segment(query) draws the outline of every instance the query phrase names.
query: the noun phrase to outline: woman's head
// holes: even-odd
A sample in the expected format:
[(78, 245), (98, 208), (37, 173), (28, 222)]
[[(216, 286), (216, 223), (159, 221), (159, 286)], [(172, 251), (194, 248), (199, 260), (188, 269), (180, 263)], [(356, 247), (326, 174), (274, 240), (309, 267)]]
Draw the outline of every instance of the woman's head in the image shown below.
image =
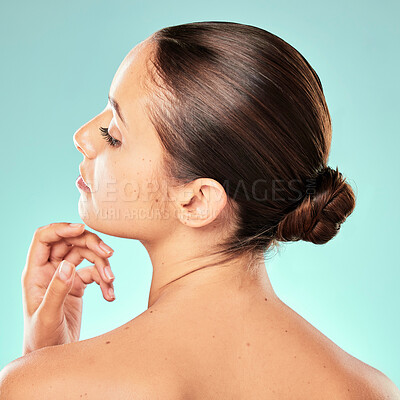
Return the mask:
[[(158, 163), (161, 158), (161, 150), (156, 133), (142, 108), (143, 98), (142, 84), (144, 77), (144, 67), (143, 60), (147, 58), (148, 48), (141, 42), (124, 59), (117, 71), (110, 88), (108, 102), (104, 110), (80, 128), (74, 135), (75, 146), (83, 153), (84, 159), (80, 166), (81, 175), (90, 188), (90, 192), (82, 191), (79, 203), (79, 214), (87, 225), (99, 231), (112, 235), (123, 237), (146, 237), (151, 231), (156, 234), (158, 225), (152, 226), (157, 220), (157, 209), (162, 208), (162, 203), (157, 204), (158, 191), (151, 186), (158, 178)], [(154, 212), (153, 218), (149, 215)], [(156, 209), (152, 210), (154, 204)]]
[[(82, 166), (84, 177), (100, 188), (81, 197), (80, 212), (87, 225), (111, 235), (136, 238), (146, 242), (166, 240), (173, 235), (184, 238), (186, 234), (211, 245), (202, 250), (224, 250), (227, 255), (238, 255), (242, 253), (260, 254), (279, 241), (307, 240), (317, 244), (327, 243), (339, 231), (340, 225), (356, 206), (354, 193), (341, 174), (327, 166), (331, 140), (331, 121), (321, 83), (316, 73), (302, 55), (282, 39), (257, 27), (227, 22), (198, 22), (164, 28), (156, 32), (129, 53), (117, 71), (110, 89), (110, 95), (117, 100), (128, 124), (126, 128), (111, 105), (75, 133), (75, 143), (85, 156)], [(111, 148), (99, 134), (99, 126), (109, 127), (109, 133), (122, 142), (120, 148)], [(144, 191), (146, 198), (135, 197), (135, 189)], [(114, 184), (113, 201), (109, 187)]]

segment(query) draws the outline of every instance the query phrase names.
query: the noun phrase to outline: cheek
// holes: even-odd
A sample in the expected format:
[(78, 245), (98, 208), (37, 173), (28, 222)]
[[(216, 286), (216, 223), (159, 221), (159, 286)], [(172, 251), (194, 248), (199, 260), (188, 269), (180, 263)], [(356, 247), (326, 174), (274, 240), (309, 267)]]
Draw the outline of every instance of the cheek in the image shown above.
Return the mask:
[(109, 201), (116, 201), (117, 197), (118, 187), (118, 183), (120, 179), (119, 175), (123, 170), (122, 168), (118, 168), (117, 160), (113, 160), (109, 158), (104, 157), (100, 158), (100, 156), (96, 161), (94, 168), (94, 196), (99, 202), (102, 201), (106, 202)]
[(139, 195), (142, 191), (143, 182), (142, 181), (145, 171), (140, 169), (141, 165), (137, 166), (132, 162), (126, 162), (122, 159), (114, 160), (107, 159), (107, 163), (103, 163), (96, 171), (98, 185), (98, 189), (96, 197), (98, 202), (103, 204), (98, 206), (107, 207), (112, 207), (112, 206), (120, 208), (131, 207), (139, 199)]
[(110, 151), (103, 155), (98, 157), (94, 166), (95, 174), (94, 180), (98, 187), (95, 197), (99, 203), (104, 203), (98, 207), (115, 205), (124, 208), (139, 206), (143, 208), (157, 206), (162, 202), (162, 187), (164, 183), (159, 177), (160, 172), (157, 168), (157, 161), (154, 154), (150, 156), (145, 154), (144, 150), (140, 151), (141, 146), (137, 145), (134, 151)]

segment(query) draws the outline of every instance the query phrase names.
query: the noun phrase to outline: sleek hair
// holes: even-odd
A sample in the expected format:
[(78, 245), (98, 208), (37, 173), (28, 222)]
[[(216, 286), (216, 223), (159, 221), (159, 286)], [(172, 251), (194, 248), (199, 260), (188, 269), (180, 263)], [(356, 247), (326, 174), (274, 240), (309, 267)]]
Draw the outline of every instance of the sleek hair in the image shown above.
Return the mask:
[(355, 194), (340, 172), (327, 166), (332, 134), (331, 120), (319, 77), (304, 57), (294, 48), (276, 35), (257, 27), (231, 22), (205, 21), (166, 27), (155, 32), (149, 39), (157, 44), (150, 61), (151, 88), (147, 111), (165, 151), (163, 165), (168, 177), (173, 181), (183, 185), (201, 177), (212, 178), (224, 186), (232, 211), (232, 223), (237, 224), (234, 235), (219, 245), (220, 252), (231, 257), (245, 252), (262, 253), (279, 242), (303, 240), (318, 244), (326, 243), (337, 234), (342, 224), (355, 207)]

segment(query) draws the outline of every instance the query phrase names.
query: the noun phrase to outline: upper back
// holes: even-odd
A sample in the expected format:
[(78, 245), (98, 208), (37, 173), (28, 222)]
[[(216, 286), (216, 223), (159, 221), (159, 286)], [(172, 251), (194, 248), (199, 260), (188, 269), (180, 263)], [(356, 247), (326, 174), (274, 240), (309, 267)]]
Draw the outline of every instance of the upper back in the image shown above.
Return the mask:
[(59, 391), (65, 395), (66, 380), (75, 383), (68, 385), (69, 398), (122, 399), (149, 400), (153, 399), (178, 400), (217, 399), (221, 400), (298, 399), (377, 399), (384, 395), (389, 399), (400, 398), (398, 390), (384, 374), (348, 354), (291, 309), (279, 301), (267, 301), (258, 307), (253, 304), (226, 312), (216, 307), (152, 307), (128, 323), (108, 333), (75, 343), (47, 348), (47, 357), (52, 359), (52, 380), (47, 379), (47, 385), (51, 385), (53, 395)]

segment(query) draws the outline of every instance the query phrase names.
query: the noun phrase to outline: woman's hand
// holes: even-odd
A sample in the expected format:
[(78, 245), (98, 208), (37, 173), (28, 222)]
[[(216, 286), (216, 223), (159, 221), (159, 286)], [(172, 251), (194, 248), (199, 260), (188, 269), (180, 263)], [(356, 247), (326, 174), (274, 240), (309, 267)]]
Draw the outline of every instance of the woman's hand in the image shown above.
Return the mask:
[[(108, 258), (113, 254), (113, 250), (104, 244), (98, 236), (84, 229), (84, 224), (54, 223), (38, 228), (34, 234), (29, 250), (25, 267), (22, 273), (21, 280), (23, 295), (24, 329), (23, 355), (43, 347), (79, 341), (82, 311), (82, 297), (87, 284), (94, 282), (100, 285), (101, 290), (105, 299), (112, 302), (115, 298), (113, 291), (113, 283), (114, 277), (111, 271)], [(75, 270), (75, 266), (79, 265), (85, 258), (95, 265)], [(72, 274), (67, 278), (69, 268)], [(63, 263), (61, 274), (59, 265)]]

